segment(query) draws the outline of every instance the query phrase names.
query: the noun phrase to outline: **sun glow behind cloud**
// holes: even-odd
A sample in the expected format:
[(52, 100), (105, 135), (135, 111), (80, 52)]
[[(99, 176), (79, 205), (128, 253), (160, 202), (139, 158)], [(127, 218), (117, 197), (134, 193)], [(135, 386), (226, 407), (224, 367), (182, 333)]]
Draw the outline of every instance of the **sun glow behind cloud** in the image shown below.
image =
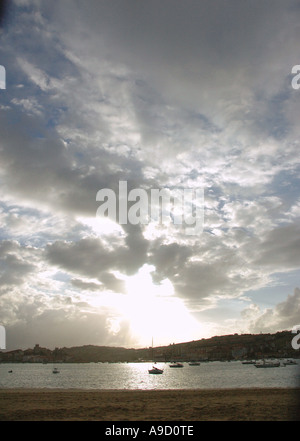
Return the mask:
[[(167, 279), (156, 285), (152, 282), (151, 272), (155, 269), (149, 265), (145, 265), (133, 276), (123, 276), (119, 274), (117, 275), (125, 281), (127, 294), (120, 299), (117, 306), (120, 313), (120, 321), (128, 321), (130, 326), (130, 330), (140, 345), (150, 345), (153, 338), (155, 346), (181, 341), (187, 341), (196, 338), (203, 333), (203, 328), (189, 313), (182, 300), (174, 296), (174, 290), (171, 282)], [(115, 331), (119, 330), (117, 320), (113, 322)]]
[(79, 217), (76, 219), (84, 225), (90, 228), (93, 233), (100, 236), (105, 235), (116, 235), (116, 234), (120, 235), (124, 234), (121, 226), (115, 222), (106, 217)]
[[(110, 313), (108, 320), (109, 332), (114, 335), (121, 331), (122, 324), (126, 323), (130, 334), (137, 346), (148, 346), (153, 339), (156, 346), (185, 340), (186, 341), (203, 337), (208, 331), (191, 314), (185, 305), (183, 300), (175, 296), (172, 282), (168, 279), (163, 280), (158, 284), (153, 283), (151, 272), (155, 272), (155, 266), (144, 264), (135, 275), (127, 276), (118, 271), (112, 271), (112, 275), (125, 282), (126, 294), (118, 293), (113, 294), (105, 290), (97, 295), (88, 296), (87, 300), (92, 307), (97, 309), (106, 308)], [(124, 231), (120, 225), (106, 218), (78, 217), (77, 220), (89, 228), (89, 231), (105, 240), (106, 236), (113, 239), (117, 236), (124, 236)], [(89, 280), (88, 282), (96, 283), (96, 280)]]

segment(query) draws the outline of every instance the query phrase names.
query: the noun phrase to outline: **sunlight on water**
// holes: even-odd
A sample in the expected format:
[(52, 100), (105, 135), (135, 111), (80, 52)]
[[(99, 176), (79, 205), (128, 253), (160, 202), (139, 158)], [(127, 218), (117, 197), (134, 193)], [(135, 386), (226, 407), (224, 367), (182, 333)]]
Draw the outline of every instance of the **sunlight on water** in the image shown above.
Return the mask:
[(238, 361), (233, 362), (215, 362), (203, 363), (199, 366), (191, 366), (184, 362), (184, 367), (179, 369), (170, 368), (168, 363), (159, 363), (155, 366), (164, 369), (163, 375), (150, 375), (147, 370), (153, 368), (151, 363), (112, 363), (58, 364), (59, 374), (52, 374), (53, 364), (0, 364), (0, 387), (5, 388), (58, 388), (99, 389), (192, 389), (258, 387), (300, 387), (300, 364), (270, 369), (258, 369), (251, 365), (243, 365)]

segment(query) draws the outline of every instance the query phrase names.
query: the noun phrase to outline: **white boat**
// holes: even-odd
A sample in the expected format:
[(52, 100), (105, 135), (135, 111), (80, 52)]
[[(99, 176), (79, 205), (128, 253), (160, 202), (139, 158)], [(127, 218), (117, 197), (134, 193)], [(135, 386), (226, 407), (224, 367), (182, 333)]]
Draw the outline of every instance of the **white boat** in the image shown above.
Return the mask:
[(288, 360), (284, 360), (283, 363), (284, 366), (289, 365), (296, 365), (298, 364), (295, 360), (291, 359), (286, 359)]
[(279, 361), (275, 361), (263, 360), (255, 363), (254, 366), (257, 368), (267, 368), (280, 367), (280, 363)]
[(182, 364), (178, 362), (174, 363), (173, 363), (168, 366), (171, 368), (180, 368), (184, 367), (183, 364)]
[(242, 364), (254, 364), (257, 362), (254, 360), (246, 360), (242, 361)]
[(160, 369), (154, 366), (153, 365), (152, 369), (150, 369), (148, 370), (149, 374), (161, 374), (163, 373), (163, 369)]
[(54, 367), (56, 368), (53, 368), (53, 372), (52, 370), (53, 374), (55, 374), (61, 372), (57, 369), (59, 368)]
[[(152, 369), (150, 369), (148, 370), (149, 374), (163, 374), (163, 370), (158, 368), (155, 366), (153, 366)], [(152, 339), (152, 360), (155, 364), (156, 362), (154, 358), (154, 353), (153, 340), (153, 336)]]

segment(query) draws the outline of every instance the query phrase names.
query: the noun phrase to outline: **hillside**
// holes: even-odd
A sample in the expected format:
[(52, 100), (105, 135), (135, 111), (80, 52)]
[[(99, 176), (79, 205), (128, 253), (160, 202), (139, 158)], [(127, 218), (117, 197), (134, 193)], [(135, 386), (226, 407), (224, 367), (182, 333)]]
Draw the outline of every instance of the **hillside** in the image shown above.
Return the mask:
[(134, 362), (144, 360), (170, 361), (177, 360), (187, 361), (192, 360), (207, 361), (222, 360), (272, 358), (270, 357), (280, 358), (291, 357), (296, 358), (300, 357), (300, 351), (292, 348), (291, 341), (294, 335), (289, 331), (282, 331), (274, 334), (234, 334), (222, 336), (217, 336), (210, 338), (158, 347), (137, 349), (120, 347), (98, 346), (89, 345), (69, 348), (56, 348), (52, 350), (40, 347), (37, 343), (33, 349), (21, 350), (17, 350), (6, 352), (0, 352), (0, 362), (76, 362), (80, 363), (85, 362)]

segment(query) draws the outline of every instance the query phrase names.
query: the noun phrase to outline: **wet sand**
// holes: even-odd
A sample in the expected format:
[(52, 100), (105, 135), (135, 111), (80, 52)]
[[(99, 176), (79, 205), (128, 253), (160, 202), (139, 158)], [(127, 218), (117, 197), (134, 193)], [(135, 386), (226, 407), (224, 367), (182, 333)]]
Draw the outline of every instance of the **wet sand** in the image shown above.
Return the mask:
[(28, 389), (0, 389), (0, 421), (6, 421), (225, 421), (285, 421), (300, 420), (299, 403), (300, 389), (292, 389), (276, 388), (264, 389), (253, 388), (249, 389), (193, 390), (153, 390), (149, 391), (141, 390), (92, 390)]

